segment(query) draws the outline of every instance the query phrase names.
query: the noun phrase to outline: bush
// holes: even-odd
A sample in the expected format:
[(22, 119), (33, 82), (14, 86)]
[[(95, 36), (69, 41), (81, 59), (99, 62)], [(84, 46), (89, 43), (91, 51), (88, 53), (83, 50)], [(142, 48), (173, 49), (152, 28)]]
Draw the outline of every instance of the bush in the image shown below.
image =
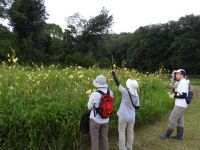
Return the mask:
[(112, 64), (110, 60), (107, 58), (103, 57), (102, 59), (101, 57), (98, 63), (99, 67), (102, 68), (111, 68)]
[(94, 58), (90, 55), (88, 54), (84, 54), (77, 52), (71, 55), (67, 55), (65, 59), (65, 63), (68, 65), (72, 65), (72, 66), (76, 65), (80, 66), (87, 67), (93, 66), (96, 62)]

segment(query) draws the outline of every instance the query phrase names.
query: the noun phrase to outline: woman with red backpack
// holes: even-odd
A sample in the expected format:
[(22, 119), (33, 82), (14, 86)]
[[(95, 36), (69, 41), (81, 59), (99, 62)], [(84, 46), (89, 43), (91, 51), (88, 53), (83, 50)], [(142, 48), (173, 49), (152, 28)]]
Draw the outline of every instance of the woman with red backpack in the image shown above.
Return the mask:
[[(102, 102), (102, 98), (104, 98), (103, 101), (106, 100), (110, 102), (112, 102), (112, 99), (113, 95), (112, 91), (108, 89), (108, 86), (106, 82), (106, 77), (102, 75), (98, 75), (94, 81), (93, 80), (93, 85), (98, 88), (97, 91), (94, 92), (89, 96), (88, 107), (91, 111), (90, 116), (90, 121), (89, 126), (90, 126), (91, 146), (91, 150), (99, 150), (99, 146), (101, 150), (109, 150), (108, 133), (108, 128), (109, 116), (112, 110), (112, 103), (110, 104), (108, 109), (106, 109), (105, 113), (103, 109), (107, 107)], [(100, 112), (100, 106), (102, 107)]]

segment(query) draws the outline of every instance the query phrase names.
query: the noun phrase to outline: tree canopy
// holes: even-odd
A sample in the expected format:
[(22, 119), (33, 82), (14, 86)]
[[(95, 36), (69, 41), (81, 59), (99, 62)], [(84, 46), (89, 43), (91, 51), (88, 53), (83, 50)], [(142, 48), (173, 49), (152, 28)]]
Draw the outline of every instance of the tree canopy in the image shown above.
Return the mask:
[(59, 64), (64, 66), (69, 65), (79, 65), (87, 67), (94, 65), (98, 65), (101, 67), (110, 67), (112, 64), (113, 57), (118, 67), (124, 66), (146, 72), (154, 72), (161, 68), (171, 70), (180, 68), (184, 68), (190, 74), (199, 74), (200, 60), (200, 16), (191, 14), (191, 15), (182, 16), (178, 21), (172, 21), (162, 24), (155, 24), (139, 27), (134, 33), (127, 33), (113, 34), (112, 32), (113, 16), (108, 13), (110, 12), (103, 7), (99, 14), (87, 20), (78, 13), (68, 17), (66, 29), (63, 30), (59, 25), (45, 23), (48, 16), (43, 0), (0, 0), (0, 18), (8, 19), (13, 30), (11, 30), (0, 23), (0, 59), (5, 60), (8, 53), (14, 48), (21, 63), (28, 63)]

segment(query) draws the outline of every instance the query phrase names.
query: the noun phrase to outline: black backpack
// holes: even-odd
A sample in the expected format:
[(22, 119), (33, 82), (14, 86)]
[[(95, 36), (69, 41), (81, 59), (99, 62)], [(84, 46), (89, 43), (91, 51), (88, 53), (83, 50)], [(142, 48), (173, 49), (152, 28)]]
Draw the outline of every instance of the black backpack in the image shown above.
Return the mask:
[(187, 96), (186, 99), (186, 103), (189, 104), (191, 103), (193, 96), (193, 92), (191, 91), (189, 91)]
[(189, 86), (189, 91), (186, 98), (186, 103), (189, 104), (191, 103), (193, 97), (193, 93), (190, 88), (190, 84)]
[(87, 112), (84, 114), (83, 115), (81, 118), (80, 125), (80, 132), (85, 133), (83, 134), (89, 133), (89, 123), (90, 117), (89, 119), (90, 114), (90, 110), (89, 112)]

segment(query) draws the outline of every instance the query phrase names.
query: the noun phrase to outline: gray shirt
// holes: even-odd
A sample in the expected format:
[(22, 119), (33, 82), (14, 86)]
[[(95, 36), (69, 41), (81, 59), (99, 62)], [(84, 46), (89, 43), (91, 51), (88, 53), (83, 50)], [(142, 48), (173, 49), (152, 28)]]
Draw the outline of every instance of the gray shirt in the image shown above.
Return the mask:
[[(125, 122), (130, 123), (135, 122), (135, 108), (133, 106), (129, 95), (127, 89), (126, 89), (121, 85), (119, 85), (119, 90), (122, 94), (122, 98), (120, 106), (118, 111), (117, 114), (120, 120), (124, 121)], [(135, 106), (140, 106), (140, 104), (139, 97), (132, 95), (131, 96), (132, 100)]]

